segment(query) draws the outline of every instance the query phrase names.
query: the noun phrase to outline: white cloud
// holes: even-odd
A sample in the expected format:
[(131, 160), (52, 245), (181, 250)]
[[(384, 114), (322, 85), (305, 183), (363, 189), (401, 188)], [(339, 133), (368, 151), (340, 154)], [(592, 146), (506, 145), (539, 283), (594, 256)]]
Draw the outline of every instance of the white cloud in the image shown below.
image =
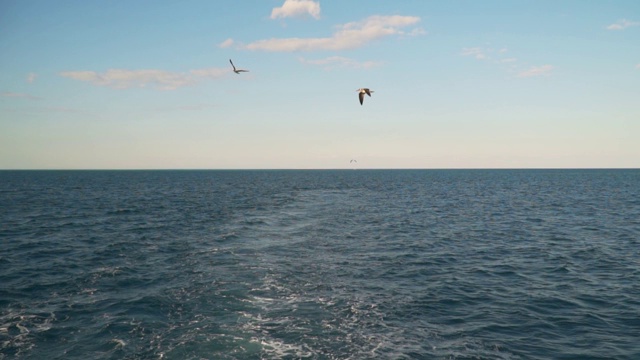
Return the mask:
[(32, 73), (27, 74), (26, 80), (28, 83), (32, 83), (36, 80), (37, 76), (37, 74), (32, 72)]
[(420, 21), (420, 17), (394, 15), (396, 16), (372, 16), (362, 21), (349, 23), (339, 26), (337, 30), (331, 37), (321, 38), (292, 38), (260, 40), (244, 46), (245, 49), (279, 52), (329, 50), (339, 50), (352, 49), (361, 47), (374, 40), (393, 35), (408, 35), (399, 28), (401, 28), (413, 25)]
[(227, 48), (233, 45), (234, 44), (234, 40), (230, 38), (217, 45), (221, 48)]
[(520, 77), (533, 77), (537, 76), (548, 75), (553, 69), (554, 71), (554, 66), (550, 65), (543, 65), (541, 66), (534, 66), (526, 70), (520, 72), (517, 76)]
[(184, 73), (177, 73), (160, 70), (140, 70), (110, 69), (103, 73), (99, 73), (92, 71), (74, 71), (64, 72), (59, 75), (76, 80), (88, 82), (98, 86), (105, 86), (120, 89), (124, 89), (138, 87), (140, 88), (150, 86), (162, 90), (173, 90), (180, 87), (192, 85), (203, 79), (210, 78), (218, 78), (228, 73), (230, 69), (215, 68), (194, 70)]
[(640, 22), (625, 20), (627, 19), (622, 19), (617, 22), (606, 27), (606, 29), (611, 30), (622, 30), (627, 28), (636, 26), (640, 26)]
[(315, 19), (319, 19), (320, 15), (320, 6), (319, 2), (314, 1), (310, 0), (285, 0), (284, 4), (280, 7), (272, 8), (271, 19), (302, 16), (308, 14), (315, 18)]
[(305, 64), (320, 66), (326, 69), (330, 69), (342, 67), (347, 68), (357, 68), (366, 69), (381, 65), (381, 62), (369, 61), (359, 62), (353, 59), (337, 56), (332, 56), (323, 59), (311, 60), (303, 58), (299, 58), (299, 61)]

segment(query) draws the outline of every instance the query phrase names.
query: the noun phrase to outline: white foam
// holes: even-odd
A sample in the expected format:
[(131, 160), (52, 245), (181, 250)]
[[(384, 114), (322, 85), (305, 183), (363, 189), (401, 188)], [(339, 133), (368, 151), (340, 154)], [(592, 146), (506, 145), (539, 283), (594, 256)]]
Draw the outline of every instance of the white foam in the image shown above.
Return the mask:
[(19, 323), (17, 323), (16, 326), (20, 331), (21, 334), (25, 333), (29, 333), (30, 331), (24, 326)]
[(294, 345), (288, 344), (284, 342), (272, 339), (260, 338), (262, 339), (252, 339), (252, 342), (259, 342), (262, 347), (262, 353), (269, 358), (274, 358), (278, 359), (282, 358), (286, 356), (292, 356), (299, 359), (304, 358), (312, 357), (314, 355), (313, 352), (307, 349), (302, 345)]
[[(34, 335), (40, 332), (50, 330), (52, 323), (56, 318), (54, 313), (50, 313), (50, 315), (46, 316), (16, 312), (10, 310), (6, 313), (0, 315), (0, 333), (7, 339), (0, 344), (0, 349), (12, 348), (16, 355), (25, 353), (34, 347)], [(1, 352), (0, 359), (3, 359)]]
[(115, 345), (116, 349), (120, 349), (126, 346), (126, 342), (120, 339), (115, 338), (111, 340), (111, 342), (117, 344)]

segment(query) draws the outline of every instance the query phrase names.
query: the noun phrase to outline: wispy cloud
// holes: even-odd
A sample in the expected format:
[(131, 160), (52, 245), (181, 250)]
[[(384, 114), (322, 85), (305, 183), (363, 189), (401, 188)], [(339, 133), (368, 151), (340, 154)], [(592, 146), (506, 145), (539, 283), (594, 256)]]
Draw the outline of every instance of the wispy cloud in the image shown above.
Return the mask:
[(463, 48), (460, 54), (466, 57), (472, 57), (478, 60), (491, 60), (497, 62), (511, 62), (515, 61), (515, 58), (505, 58), (505, 54), (509, 52), (507, 48), (501, 48), (497, 50), (492, 48), (478, 47), (471, 47), (469, 48)]
[(332, 56), (323, 59), (319, 59), (313, 60), (302, 58), (302, 57), (298, 59), (302, 63), (316, 66), (320, 66), (328, 70), (336, 68), (347, 68), (366, 69), (382, 65), (382, 62), (368, 61), (360, 62), (356, 60), (344, 57), (336, 56)]
[(73, 108), (63, 107), (44, 107), (46, 108), (42, 108), (41, 111), (46, 112), (69, 113), (81, 113), (81, 111)]
[(525, 78), (548, 75), (556, 68), (552, 65), (532, 66), (525, 68), (526, 65), (522, 64), (517, 58), (510, 55), (508, 49), (506, 48), (495, 49), (487, 47), (472, 47), (468, 48), (463, 48), (460, 55), (467, 57), (472, 57), (480, 61), (488, 63), (499, 67), (506, 68), (508, 72), (515, 73), (518, 78)]
[(221, 48), (226, 48), (230, 47), (234, 44), (234, 40), (230, 38), (227, 39), (218, 45)]
[(519, 72), (517, 76), (522, 78), (540, 76), (547, 75), (554, 70), (555, 67), (551, 65), (544, 65), (540, 66), (534, 66), (529, 68), (529, 69)]
[(280, 7), (272, 8), (271, 19), (283, 18), (288, 17), (295, 17), (309, 15), (316, 19), (320, 19), (320, 6), (319, 2), (310, 0), (285, 0), (284, 4)]
[(479, 47), (473, 47), (471, 48), (465, 48), (461, 51), (461, 55), (464, 56), (469, 56), (479, 60), (484, 60), (488, 59), (487, 50)]
[(36, 96), (28, 95), (30, 94), (20, 93), (8, 92), (7, 92), (0, 93), (1, 98), (2, 97), (15, 98), (19, 98), (31, 100), (40, 100), (41, 98)]
[(163, 113), (168, 111), (175, 112), (195, 112), (208, 110), (216, 107), (216, 105), (212, 104), (200, 103), (195, 104), (184, 105), (174, 106), (162, 106), (155, 109), (155, 110)]
[(207, 69), (198, 69), (183, 73), (179, 73), (160, 70), (139, 70), (111, 69), (101, 73), (93, 71), (71, 71), (60, 73), (61, 76), (80, 81), (92, 83), (93, 85), (111, 87), (117, 89), (139, 88), (150, 87), (162, 90), (173, 90), (182, 87), (192, 85), (202, 80), (219, 78), (229, 73), (229, 69), (223, 68), (211, 68)]
[(628, 19), (622, 19), (617, 22), (607, 26), (606, 29), (609, 30), (622, 30), (631, 27), (640, 26), (640, 22), (627, 20)]
[(251, 50), (258, 50), (278, 52), (330, 50), (334, 51), (359, 48), (375, 40), (385, 37), (396, 35), (412, 35), (423, 33), (414, 29), (409, 34), (400, 29), (417, 24), (420, 20), (420, 17), (394, 15), (396, 16), (372, 16), (361, 21), (348, 23), (337, 27), (337, 31), (330, 37), (322, 38), (287, 38), (279, 39), (275, 38), (253, 42), (241, 48)]
[(415, 28), (405, 35), (410, 36), (418, 36), (427, 35), (427, 31), (426, 31), (422, 28)]
[(185, 78), (193, 81), (194, 82), (204, 79), (215, 79), (220, 78), (225, 75), (229, 74), (231, 69), (225, 68), (208, 68), (206, 69), (201, 69), (191, 70), (188, 74), (184, 74)]
[(36, 80), (37, 76), (37, 74), (32, 72), (32, 73), (27, 74), (26, 80), (28, 83), (32, 83)]
[(636, 65), (635, 68), (640, 70), (640, 63)]

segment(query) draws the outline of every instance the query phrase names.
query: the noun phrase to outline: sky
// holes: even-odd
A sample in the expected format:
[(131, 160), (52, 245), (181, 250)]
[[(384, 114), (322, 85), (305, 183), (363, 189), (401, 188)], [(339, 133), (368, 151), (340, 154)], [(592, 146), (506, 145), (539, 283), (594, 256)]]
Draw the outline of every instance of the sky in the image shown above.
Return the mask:
[[(640, 168), (640, 0), (456, 0), (446, 1), (414, 0), (389, 1), (379, 0), (147, 0), (125, 1), (71, 0), (0, 0), (0, 169), (303, 169), (402, 168)], [(360, 104), (357, 89), (365, 87), (375, 91)], [(248, 72), (233, 73), (229, 59)]]

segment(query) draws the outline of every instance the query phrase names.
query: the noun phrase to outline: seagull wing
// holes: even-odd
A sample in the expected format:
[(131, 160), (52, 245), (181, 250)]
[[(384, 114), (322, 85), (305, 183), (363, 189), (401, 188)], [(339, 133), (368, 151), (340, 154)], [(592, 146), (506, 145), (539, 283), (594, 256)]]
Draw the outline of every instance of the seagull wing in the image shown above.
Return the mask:
[(361, 105), (363, 104), (364, 94), (364, 92), (360, 92), (359, 95), (359, 100)]
[(368, 96), (371, 96), (371, 91), (367, 88), (368, 89), (364, 89), (364, 90)]
[(231, 59), (229, 59), (229, 63), (230, 62), (232, 66), (234, 71), (236, 71), (236, 69), (234, 65), (235, 64), (233, 64)]

